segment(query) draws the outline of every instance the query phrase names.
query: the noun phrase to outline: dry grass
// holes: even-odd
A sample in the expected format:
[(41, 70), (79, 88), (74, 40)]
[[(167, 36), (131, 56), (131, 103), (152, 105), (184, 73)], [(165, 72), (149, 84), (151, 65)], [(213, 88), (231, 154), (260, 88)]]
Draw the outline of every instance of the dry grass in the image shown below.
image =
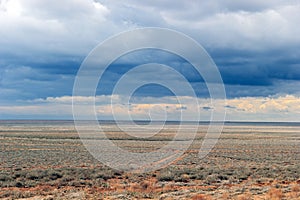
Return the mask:
[(209, 195), (202, 194), (198, 194), (193, 196), (192, 195), (191, 200), (212, 200), (212, 197)]
[[(197, 139), (183, 157), (167, 167), (150, 173), (142, 174), (131, 174), (109, 169), (101, 164), (90, 155), (81, 143), (72, 127), (0, 127), (0, 146), (1, 150), (0, 177), (0, 198), (17, 199), (37, 196), (58, 199), (71, 199), (72, 195), (80, 194), (83, 199), (222, 199), (244, 200), (249, 199), (300, 199), (300, 133), (297, 128), (283, 127), (225, 127), (223, 134), (215, 147), (206, 159), (200, 160), (198, 156), (198, 150), (202, 142), (201, 138), (206, 127), (200, 127)], [(112, 128), (109, 137), (127, 148), (131, 148), (135, 151), (140, 147), (132, 138), (128, 138)], [(152, 146), (141, 151), (149, 151), (169, 141), (173, 129), (169, 128), (166, 132), (148, 140), (146, 144)]]
[(294, 199), (296, 200), (298, 198), (299, 200), (300, 196), (300, 186), (298, 185), (293, 185), (291, 188), (291, 192), (285, 196), (287, 196), (287, 199)]
[(245, 194), (238, 195), (236, 199), (239, 200), (252, 200), (253, 198), (252, 194), (247, 193)]
[(282, 190), (280, 189), (272, 188), (268, 191), (267, 196), (267, 198), (271, 200), (279, 200), (283, 199), (284, 196)]

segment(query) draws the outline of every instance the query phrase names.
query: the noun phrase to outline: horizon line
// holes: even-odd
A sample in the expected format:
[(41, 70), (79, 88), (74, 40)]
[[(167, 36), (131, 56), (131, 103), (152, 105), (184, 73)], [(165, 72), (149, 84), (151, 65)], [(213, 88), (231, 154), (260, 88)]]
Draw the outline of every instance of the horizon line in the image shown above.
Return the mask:
[[(300, 121), (262, 121), (244, 120), (233, 120), (217, 121), (203, 120), (197, 121), (193, 121), (185, 120), (187, 121), (173, 120), (167, 120), (167, 121), (164, 122), (189, 122), (208, 123), (212, 122), (215, 123), (256, 123), (300, 123)], [(29, 119), (14, 119), (10, 118), (12, 119), (0, 119), (0, 121), (76, 121), (73, 119), (33, 119), (35, 118)], [(130, 120), (123, 120), (105, 119), (99, 119), (96, 121), (101, 121), (106, 122), (104, 121), (111, 122), (117, 122), (115, 121), (124, 122), (130, 122)], [(133, 120), (131, 121), (138, 122), (151, 122), (151, 120), (146, 120), (140, 119), (138, 120)], [(84, 119), (80, 120), (76, 120), (79, 121), (95, 121), (93, 120), (87, 119)], [(152, 120), (152, 122), (163, 122), (165, 121), (161, 120)]]

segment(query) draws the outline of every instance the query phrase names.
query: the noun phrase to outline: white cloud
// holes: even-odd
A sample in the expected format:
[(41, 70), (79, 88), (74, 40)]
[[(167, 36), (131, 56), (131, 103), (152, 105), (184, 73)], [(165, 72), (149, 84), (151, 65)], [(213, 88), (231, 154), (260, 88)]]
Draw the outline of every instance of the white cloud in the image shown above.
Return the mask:
[(28, 0), (2, 0), (0, 3), (0, 36), (1, 34), (0, 42), (1, 46), (0, 51), (17, 55), (32, 55), (39, 56), (45, 53), (80, 55), (85, 54), (95, 45), (109, 35), (113, 33), (115, 28), (113, 24), (107, 22), (106, 16), (111, 12), (103, 5), (92, 0), (69, 0), (57, 2), (50, 1)]
[(292, 95), (285, 95), (287, 96), (272, 97), (274, 98), (268, 97), (263, 97), (259, 98), (255, 97), (249, 97), (239, 98), (227, 100), (227, 105), (233, 108), (233, 112), (237, 112), (239, 111), (247, 113), (280, 113), (284, 112), (285, 113), (296, 113), (300, 114), (300, 106), (299, 102), (300, 98)]
[(164, 18), (168, 23), (174, 27), (180, 27), (184, 29), (188, 32), (192, 32), (195, 37), (204, 44), (215, 47), (244, 49), (257, 50), (267, 49), (277, 47), (299, 44), (300, 39), (296, 36), (300, 34), (300, 28), (296, 24), (295, 19), (300, 20), (300, 4), (296, 5), (288, 5), (280, 7), (266, 9), (258, 12), (239, 11), (229, 12), (218, 12), (203, 19), (194, 20), (189, 18), (183, 18), (179, 19), (172, 15), (168, 14), (164, 14)]
[[(31, 101), (23, 102), (22, 106), (0, 106), (0, 111), (4, 116), (13, 114), (21, 116), (30, 113), (32, 117), (37, 116), (56, 117), (72, 118), (72, 98), (74, 98), (79, 110), (81, 110), (83, 118), (91, 115), (94, 112), (89, 112), (86, 108), (86, 104), (91, 104), (95, 99), (96, 103), (96, 111), (99, 119), (111, 119), (113, 111), (116, 116), (120, 119), (126, 119), (128, 113), (135, 119), (149, 119), (150, 115), (154, 119), (159, 120), (164, 119), (166, 113), (169, 120), (176, 120), (180, 119), (181, 112), (185, 112), (190, 119), (194, 119), (199, 109), (201, 115), (200, 120), (209, 120), (212, 109), (219, 116), (224, 102), (221, 100), (216, 100), (214, 106), (209, 99), (197, 98), (198, 106), (194, 104), (195, 100), (190, 97), (183, 96), (179, 97), (166, 97), (160, 98), (152, 97), (138, 98), (132, 103), (123, 102), (124, 97), (119, 95), (111, 96), (102, 95), (95, 97), (85, 97), (81, 96), (73, 97), (69, 96), (55, 97), (49, 97), (45, 99), (35, 99)], [(234, 99), (226, 99), (227, 115), (226, 120), (235, 120), (278, 121), (299, 121), (300, 117), (300, 97), (289, 95), (284, 96), (264, 97), (257, 98), (253, 97), (234, 98)], [(115, 103), (112, 111), (111, 98), (115, 99)], [(176, 98), (180, 99), (180, 104)]]
[[(195, 38), (206, 46), (213, 47), (221, 47), (258, 50), (256, 49), (266, 49), (300, 43), (299, 35), (300, 29), (297, 25), (300, 18), (300, 2), (293, 0), (281, 1), (283, 0), (273, 0), (261, 1), (257, 0), (251, 1), (224, 1), (220, 0), (204, 1), (148, 1), (126, 0), (121, 3), (112, 1), (101, 1), (106, 6), (111, 9), (111, 14), (115, 19), (120, 20), (126, 18), (134, 24), (141, 26), (162, 26), (176, 29), (182, 31)], [(141, 13), (146, 13), (138, 17), (131, 13)], [(157, 22), (149, 20), (149, 16)]]
[(113, 34), (136, 27), (154, 26), (174, 28), (192, 36), (206, 46), (223, 47), (249, 48), (254, 49), (265, 47), (267, 48), (281, 45), (300, 44), (299, 36), (300, 30), (298, 23), (300, 16), (300, 3), (296, 1), (253, 1), (249, 2), (241, 1), (206, 1), (198, 2), (190, 1), (184, 2), (162, 1), (124, 1), (120, 2), (112, 1), (72, 0), (57, 1), (43, 0), (0, 0), (0, 45), (0, 51), (23, 55), (28, 55), (28, 51), (37, 55), (41, 53), (60, 53), (76, 55), (86, 55), (98, 43)]

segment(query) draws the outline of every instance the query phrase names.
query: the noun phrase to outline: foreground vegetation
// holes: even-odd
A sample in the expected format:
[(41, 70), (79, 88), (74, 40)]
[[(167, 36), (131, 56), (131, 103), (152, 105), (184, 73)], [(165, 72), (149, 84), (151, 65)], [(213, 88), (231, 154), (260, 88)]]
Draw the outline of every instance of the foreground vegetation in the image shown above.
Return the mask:
[[(42, 199), (242, 199), (300, 199), (300, 136), (299, 127), (286, 127), (264, 126), (254, 127), (226, 126), (223, 133), (216, 146), (206, 158), (201, 160), (196, 156), (207, 126), (199, 127), (199, 132), (194, 143), (182, 157), (167, 167), (150, 173), (135, 174), (114, 170), (104, 166), (92, 157), (84, 147), (72, 126), (60, 127), (31, 127), (0, 126), (1, 163), (0, 182), (0, 198), (7, 199), (29, 198)], [(143, 149), (130, 137), (121, 133), (114, 127), (110, 127), (109, 137), (122, 147), (134, 151), (149, 151), (163, 145), (172, 138), (172, 127), (147, 140), (147, 148)]]

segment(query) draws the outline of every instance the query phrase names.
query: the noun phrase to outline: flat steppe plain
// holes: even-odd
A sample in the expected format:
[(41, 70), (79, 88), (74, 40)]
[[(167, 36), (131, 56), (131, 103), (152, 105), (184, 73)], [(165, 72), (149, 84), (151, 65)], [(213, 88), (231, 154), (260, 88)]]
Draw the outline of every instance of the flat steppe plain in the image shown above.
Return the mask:
[[(131, 173), (109, 168), (91, 156), (82, 143), (73, 125), (61, 123), (55, 124), (28, 124), (0, 123), (0, 170), (0, 199), (7, 199), (158, 199), (235, 199), (239, 200), (254, 199), (300, 199), (300, 126), (296, 125), (232, 124), (226, 124), (216, 145), (204, 159), (198, 158), (198, 152), (207, 130), (207, 125), (199, 125), (197, 134), (193, 143), (187, 151), (178, 159), (164, 168), (152, 172), (142, 173)], [(108, 137), (120, 147), (133, 152), (146, 152), (155, 150), (165, 145), (172, 139), (177, 129), (177, 125), (167, 125), (158, 134), (146, 139), (135, 138), (125, 134), (112, 124), (107, 124), (104, 129)]]

